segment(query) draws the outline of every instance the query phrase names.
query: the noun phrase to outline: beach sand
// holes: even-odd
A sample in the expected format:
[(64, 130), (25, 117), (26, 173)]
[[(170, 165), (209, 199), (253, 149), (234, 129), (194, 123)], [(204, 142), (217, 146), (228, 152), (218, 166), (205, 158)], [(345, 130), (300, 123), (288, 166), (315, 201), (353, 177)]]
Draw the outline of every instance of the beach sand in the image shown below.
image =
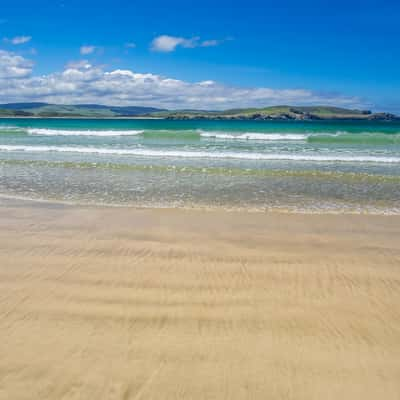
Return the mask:
[(270, 214), (216, 211), (146, 210), (123, 208), (86, 208), (9, 201), (0, 206), (0, 399), (14, 400), (79, 399), (191, 399), (400, 399), (400, 217), (386, 216)]

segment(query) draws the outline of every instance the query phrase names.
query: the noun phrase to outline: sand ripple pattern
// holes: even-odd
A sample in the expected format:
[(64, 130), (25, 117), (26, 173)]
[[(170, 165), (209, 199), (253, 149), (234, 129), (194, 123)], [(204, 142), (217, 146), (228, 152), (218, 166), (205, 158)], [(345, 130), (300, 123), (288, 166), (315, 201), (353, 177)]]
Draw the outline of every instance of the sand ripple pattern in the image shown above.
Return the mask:
[(398, 399), (400, 392), (400, 275), (399, 217), (319, 216), (145, 210), (2, 205), (0, 209), (0, 399), (112, 399), (119, 400), (164, 399)]

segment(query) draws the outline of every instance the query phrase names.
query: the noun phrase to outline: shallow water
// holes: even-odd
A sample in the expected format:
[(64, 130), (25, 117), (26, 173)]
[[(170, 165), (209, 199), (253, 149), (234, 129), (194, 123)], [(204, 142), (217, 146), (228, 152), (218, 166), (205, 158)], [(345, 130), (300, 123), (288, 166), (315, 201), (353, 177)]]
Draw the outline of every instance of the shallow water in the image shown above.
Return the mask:
[(262, 210), (272, 209), (317, 212), (344, 212), (400, 213), (400, 124), (391, 122), (304, 122), (128, 120), (4, 119), (0, 121), (0, 194), (27, 198), (95, 204), (128, 205), (147, 207), (195, 207)]

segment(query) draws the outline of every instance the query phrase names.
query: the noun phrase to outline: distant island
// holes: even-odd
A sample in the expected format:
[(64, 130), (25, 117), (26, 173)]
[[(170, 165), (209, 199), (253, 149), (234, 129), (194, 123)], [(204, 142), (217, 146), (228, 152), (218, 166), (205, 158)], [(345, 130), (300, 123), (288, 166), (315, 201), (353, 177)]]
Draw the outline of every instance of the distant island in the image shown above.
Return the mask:
[(306, 121), (331, 120), (368, 120), (387, 121), (400, 120), (400, 117), (390, 113), (374, 113), (368, 110), (357, 110), (328, 106), (273, 106), (262, 108), (242, 108), (219, 111), (197, 110), (169, 110), (150, 107), (130, 106), (109, 106), (93, 104), (60, 105), (34, 102), (36, 103), (14, 103), (0, 104), (0, 117), (7, 118), (120, 118), (158, 118), (174, 120), (193, 120), (197, 119), (206, 120), (283, 120)]

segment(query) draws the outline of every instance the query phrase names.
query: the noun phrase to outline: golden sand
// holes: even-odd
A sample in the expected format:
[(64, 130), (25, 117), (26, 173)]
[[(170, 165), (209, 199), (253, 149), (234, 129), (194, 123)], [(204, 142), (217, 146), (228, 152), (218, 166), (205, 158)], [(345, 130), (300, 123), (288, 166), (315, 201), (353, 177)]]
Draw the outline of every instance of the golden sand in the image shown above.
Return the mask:
[(25, 399), (126, 399), (195, 399), (373, 399), (398, 400), (400, 396), (400, 218), (378, 216), (252, 214), (244, 213), (37, 206), (23, 204), (0, 206), (0, 399), (14, 400)]

